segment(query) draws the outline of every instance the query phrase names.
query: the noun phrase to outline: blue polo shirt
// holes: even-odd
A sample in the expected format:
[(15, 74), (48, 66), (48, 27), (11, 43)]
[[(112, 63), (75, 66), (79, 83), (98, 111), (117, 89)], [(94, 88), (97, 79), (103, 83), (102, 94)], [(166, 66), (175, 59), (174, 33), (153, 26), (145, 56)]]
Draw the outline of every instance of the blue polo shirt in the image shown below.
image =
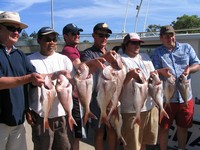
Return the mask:
[[(160, 47), (156, 48), (152, 56), (152, 61), (156, 69), (166, 68), (167, 67), (171, 68), (172, 74), (178, 79), (185, 69), (187, 65), (192, 66), (190, 65), (196, 64), (200, 64), (200, 61), (197, 56), (192, 46), (186, 43), (182, 43), (176, 42), (176, 46), (171, 53), (165, 46), (161, 45)], [(178, 90), (177, 90), (172, 100), (170, 101), (177, 103), (183, 103), (183, 100)], [(190, 100), (192, 97), (192, 89), (190, 92)], [(190, 81), (191, 84), (191, 78), (189, 74), (188, 80)], [(178, 82), (178, 80), (175, 81)]]
[[(24, 121), (25, 106), (26, 102), (25, 101), (25, 96), (24, 87), (23, 85), (15, 88), (0, 90), (0, 123), (3, 123), (10, 126), (14, 126), (22, 124)], [(11, 51), (8, 55), (4, 46), (0, 44), (0, 77), (12, 77), (21, 76), (35, 72), (35, 69), (28, 59), (27, 59), (25, 54), (21, 51), (14, 47), (13, 47)]]

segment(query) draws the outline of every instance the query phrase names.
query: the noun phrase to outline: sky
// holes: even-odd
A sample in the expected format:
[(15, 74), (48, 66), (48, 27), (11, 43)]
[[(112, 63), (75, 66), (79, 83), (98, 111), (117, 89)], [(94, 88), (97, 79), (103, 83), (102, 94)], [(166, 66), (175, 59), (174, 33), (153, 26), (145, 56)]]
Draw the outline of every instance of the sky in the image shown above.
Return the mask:
[[(41, 27), (48, 26), (52, 27), (60, 34), (62, 34), (62, 30), (65, 25), (69, 23), (73, 23), (84, 30), (81, 34), (91, 34), (94, 26), (98, 23), (104, 22), (108, 24), (109, 28), (114, 32), (112, 33), (144, 32), (147, 27), (152, 24), (161, 25), (165, 25), (170, 24), (178, 18), (184, 15), (198, 15), (200, 18), (200, 0), (143, 0), (140, 9), (139, 14), (136, 6), (140, 4), (141, 0), (0, 0), (0, 11), (14, 11), (19, 12), (22, 22), (27, 24), (29, 27), (25, 30), (29, 35), (35, 31), (36, 33)], [(138, 12), (138, 18), (136, 16)], [(53, 11), (50, 9), (53, 8)]]

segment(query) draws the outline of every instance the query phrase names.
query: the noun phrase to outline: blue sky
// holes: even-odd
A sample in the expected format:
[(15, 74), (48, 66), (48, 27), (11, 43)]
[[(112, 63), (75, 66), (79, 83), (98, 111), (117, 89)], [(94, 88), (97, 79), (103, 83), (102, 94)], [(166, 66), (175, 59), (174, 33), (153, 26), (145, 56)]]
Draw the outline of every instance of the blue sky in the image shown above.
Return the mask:
[[(93, 33), (91, 32), (95, 24), (102, 22), (106, 22), (114, 33), (121, 33), (125, 28), (125, 32), (134, 32), (134, 28), (136, 32), (143, 32), (149, 24), (155, 24), (164, 25), (169, 24), (177, 18), (185, 14), (190, 15), (198, 15), (200, 18), (200, 0), (143, 0), (143, 1), (138, 18), (137, 25), (136, 24), (136, 15), (137, 13), (136, 6), (140, 4), (140, 0), (53, 0), (54, 27), (56, 31), (62, 34), (62, 29), (66, 24), (71, 23), (75, 23), (76, 25), (84, 30), (83, 34)], [(21, 21), (29, 25), (29, 26), (26, 30), (27, 33), (30, 34), (35, 31), (37, 32), (41, 27), (46, 26), (51, 26), (51, 0), (0, 0), (0, 11), (15, 11), (19, 12), (21, 17)]]

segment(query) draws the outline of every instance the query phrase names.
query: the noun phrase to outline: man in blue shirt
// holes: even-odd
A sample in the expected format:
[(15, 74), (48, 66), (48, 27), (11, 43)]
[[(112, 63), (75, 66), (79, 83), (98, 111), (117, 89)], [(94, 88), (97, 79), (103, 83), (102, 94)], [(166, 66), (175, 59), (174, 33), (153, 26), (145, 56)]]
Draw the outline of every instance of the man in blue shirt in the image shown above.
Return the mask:
[(24, 86), (23, 85), (28, 83), (32, 83), (34, 85), (40, 85), (44, 82), (42, 76), (36, 73), (34, 73), (35, 69), (22, 51), (18, 50), (14, 45), (18, 40), (22, 29), (29, 27), (20, 21), (20, 17), (18, 13), (14, 12), (4, 12), (0, 14), (0, 145), (2, 150), (13, 150), (15, 149), (26, 150), (27, 148), (25, 136), (25, 129), (23, 124), (25, 119), (24, 116), (26, 107), (28, 107), (25, 100)]
[[(170, 107), (166, 107), (166, 110), (169, 116), (169, 119), (165, 118), (162, 121), (160, 125), (159, 137), (159, 141), (161, 150), (166, 150), (167, 148), (169, 128), (173, 124), (173, 120), (177, 121), (176, 122), (177, 127), (178, 149), (185, 150), (187, 137), (187, 129), (191, 127), (193, 118), (194, 108), (194, 102), (192, 98), (192, 92), (190, 87), (188, 102), (188, 106), (185, 106), (183, 99), (178, 89), (179, 80), (182, 75), (186, 75), (189, 82), (191, 85), (191, 79), (190, 74), (197, 72), (200, 68), (200, 61), (197, 56), (193, 48), (189, 44), (185, 43), (181, 43), (177, 42), (175, 36), (175, 32), (172, 26), (162, 26), (160, 32), (160, 39), (163, 43), (160, 47), (156, 48), (152, 57), (152, 61), (156, 69), (158, 69), (158, 73), (164, 77), (164, 80), (172, 74), (176, 79), (176, 88), (175, 92), (173, 96), (170, 100)], [(167, 71), (161, 68), (169, 68), (169, 70)]]

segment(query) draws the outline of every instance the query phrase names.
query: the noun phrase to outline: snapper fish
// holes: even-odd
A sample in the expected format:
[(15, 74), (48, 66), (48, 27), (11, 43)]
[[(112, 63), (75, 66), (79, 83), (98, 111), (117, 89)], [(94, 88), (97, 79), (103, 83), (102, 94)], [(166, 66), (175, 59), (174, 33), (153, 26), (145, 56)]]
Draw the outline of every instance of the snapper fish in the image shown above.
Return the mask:
[(140, 81), (136, 81), (133, 77), (127, 84), (128, 88), (132, 89), (133, 93), (133, 107), (134, 107), (136, 112), (135, 116), (132, 117), (131, 129), (132, 129), (134, 124), (136, 123), (140, 126), (141, 125), (141, 121), (140, 114), (142, 108), (146, 100), (148, 93), (148, 83), (144, 76), (144, 75), (140, 70), (139, 74), (140, 78)]
[(122, 58), (119, 56), (121, 55), (117, 56), (116, 55), (116, 59), (119, 65), (117, 65), (121, 67), (120, 68), (119, 70), (114, 69), (114, 70), (116, 77), (116, 90), (114, 94), (112, 99), (111, 100), (111, 104), (112, 102), (111, 106), (108, 116), (109, 119), (112, 114), (115, 108), (116, 110), (118, 105), (119, 99), (123, 85), (125, 77), (126, 77), (126, 68), (122, 61)]
[(118, 100), (117, 110), (116, 108), (115, 110), (111, 116), (109, 120), (111, 125), (114, 129), (116, 132), (118, 140), (122, 142), (124, 144), (122, 145), (127, 145), (126, 142), (122, 136), (121, 131), (123, 120), (122, 122), (121, 109), (121, 104)]
[(80, 102), (83, 107), (84, 111), (84, 124), (85, 126), (89, 118), (97, 119), (97, 118), (90, 110), (90, 104), (92, 95), (93, 87), (93, 75), (91, 74), (89, 74), (89, 70), (88, 66), (84, 63), (82, 63), (79, 68), (78, 71), (78, 73), (74, 76), (76, 88), (78, 92)]
[(170, 103), (173, 96), (175, 92), (176, 88), (176, 77), (175, 79), (174, 75), (172, 75), (166, 79), (164, 83), (164, 96), (166, 100), (166, 103), (164, 107), (168, 107), (166, 106), (170, 107)]
[(78, 126), (77, 125), (72, 115), (73, 102), (72, 95), (72, 86), (69, 81), (64, 75), (60, 74), (59, 74), (57, 78), (56, 87), (57, 95), (59, 100), (62, 105), (68, 116), (68, 120), (70, 129), (72, 132), (73, 126), (74, 125)]
[(114, 70), (111, 65), (107, 66), (100, 72), (97, 84), (97, 91), (98, 89), (97, 97), (97, 102), (99, 106), (101, 113), (99, 123), (99, 128), (101, 124), (104, 123), (109, 127), (110, 127), (110, 122), (109, 124), (107, 113), (108, 107), (114, 94), (116, 90), (116, 83), (117, 85), (116, 79), (116, 75)]
[(185, 106), (188, 106), (188, 102), (190, 89), (190, 84), (189, 80), (188, 80), (186, 75), (182, 74), (179, 78), (179, 83), (178, 88), (182, 98), (184, 101)]
[(46, 128), (47, 130), (50, 126), (49, 125), (48, 119), (49, 113), (51, 109), (53, 103), (55, 99), (56, 93), (55, 86), (54, 86), (52, 81), (50, 77), (49, 76), (45, 76), (44, 83), (41, 87), (41, 96), (42, 104), (44, 115), (44, 131), (43, 129), (44, 133)]
[(155, 72), (151, 73), (149, 80), (148, 87), (150, 97), (151, 96), (158, 107), (160, 111), (159, 123), (160, 121), (161, 123), (161, 119), (162, 120), (164, 116), (168, 118), (169, 120), (169, 117), (167, 113), (163, 107), (163, 83), (160, 79), (158, 74), (156, 70)]

